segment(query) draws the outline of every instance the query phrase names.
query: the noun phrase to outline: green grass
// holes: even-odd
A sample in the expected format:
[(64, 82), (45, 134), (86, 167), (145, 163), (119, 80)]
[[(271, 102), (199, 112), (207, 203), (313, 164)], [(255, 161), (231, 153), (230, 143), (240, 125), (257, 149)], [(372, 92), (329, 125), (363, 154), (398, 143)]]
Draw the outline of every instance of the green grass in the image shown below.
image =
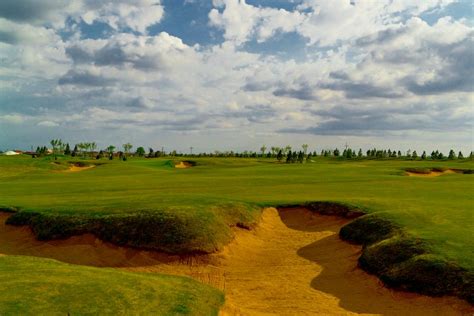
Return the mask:
[(17, 256), (5, 256), (0, 259), (0, 315), (160, 315), (217, 315), (224, 300), (223, 294), (215, 289), (188, 278), (154, 274), (130, 273), (117, 270), (96, 268), (65, 264), (54, 260)]
[(339, 159), (316, 158), (314, 163), (298, 164), (278, 164), (272, 159), (222, 159), (214, 158), (192, 159), (198, 165), (188, 169), (175, 169), (170, 159), (130, 159), (126, 162), (100, 160), (101, 165), (95, 168), (75, 173), (60, 172), (67, 169), (68, 159), (59, 159), (60, 164), (54, 164), (48, 158), (34, 159), (27, 157), (0, 157), (0, 205), (21, 209), (12, 223), (32, 225), (38, 236), (44, 239), (62, 237), (87, 231), (92, 232), (104, 239), (120, 244), (144, 247), (174, 252), (212, 252), (220, 248), (233, 238), (229, 227), (234, 225), (251, 226), (258, 222), (260, 207), (287, 204), (301, 204), (311, 201), (333, 201), (353, 205), (386, 220), (400, 228), (405, 235), (422, 242), (434, 259), (452, 263), (474, 272), (473, 204), (474, 192), (474, 177), (469, 174), (448, 174), (432, 178), (404, 176), (404, 170), (457, 169), (474, 170), (474, 162), (470, 160), (455, 161), (359, 160), (348, 161)]

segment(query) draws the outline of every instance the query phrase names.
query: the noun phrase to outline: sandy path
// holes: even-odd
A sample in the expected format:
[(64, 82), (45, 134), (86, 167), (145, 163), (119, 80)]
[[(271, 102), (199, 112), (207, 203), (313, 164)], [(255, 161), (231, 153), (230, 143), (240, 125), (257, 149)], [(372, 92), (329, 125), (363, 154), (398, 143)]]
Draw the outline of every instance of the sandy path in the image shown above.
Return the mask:
[(264, 211), (261, 224), (254, 231), (238, 230), (235, 240), (221, 253), (206, 257), (182, 258), (114, 246), (97, 240), (92, 236), (73, 237), (65, 241), (43, 242), (34, 241), (28, 229), (0, 225), (0, 253), (33, 255), (55, 258), (66, 262), (98, 266), (114, 266), (133, 271), (187, 275), (224, 290), (226, 294), (226, 304), (221, 315), (337, 315), (366, 314), (399, 315), (471, 315), (474, 311), (468, 303), (454, 298), (433, 298), (388, 290), (381, 285), (377, 278), (369, 275), (356, 267), (361, 248), (338, 240), (337, 233), (346, 220), (334, 217), (315, 215), (304, 209), (286, 209), (278, 211), (270, 207)]

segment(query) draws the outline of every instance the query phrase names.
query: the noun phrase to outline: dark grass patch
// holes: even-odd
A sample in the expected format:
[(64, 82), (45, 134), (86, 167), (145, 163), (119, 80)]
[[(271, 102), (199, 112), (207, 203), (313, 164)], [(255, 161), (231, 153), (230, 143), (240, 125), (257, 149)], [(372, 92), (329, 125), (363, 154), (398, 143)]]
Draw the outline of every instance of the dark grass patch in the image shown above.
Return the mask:
[(0, 206), (0, 212), (9, 213), (15, 213), (19, 211), (19, 208), (15, 207), (7, 206)]
[(356, 218), (366, 214), (364, 210), (358, 207), (352, 205), (335, 202), (327, 201), (318, 201), (316, 202), (311, 202), (304, 204), (304, 207), (308, 208), (310, 211), (320, 213), (318, 214), (326, 215), (339, 216), (352, 219), (352, 218)]
[(375, 214), (369, 214), (358, 218), (341, 228), (339, 235), (341, 239), (355, 243), (365, 245), (369, 245), (376, 242), (392, 237), (400, 231), (400, 228), (392, 222)]
[(474, 305), (474, 273), (460, 267), (454, 263), (449, 262), (432, 255), (420, 255), (414, 256), (380, 275), (381, 280), (389, 286), (405, 290), (412, 291), (432, 296), (455, 295), (464, 299)]

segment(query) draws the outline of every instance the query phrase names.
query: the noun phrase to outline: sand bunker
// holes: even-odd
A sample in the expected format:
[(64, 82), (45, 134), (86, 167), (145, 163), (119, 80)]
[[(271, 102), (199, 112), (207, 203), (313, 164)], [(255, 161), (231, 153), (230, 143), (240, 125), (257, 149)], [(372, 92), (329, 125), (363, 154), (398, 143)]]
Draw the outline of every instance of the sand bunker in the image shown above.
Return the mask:
[(184, 169), (192, 167), (192, 165), (190, 163), (181, 161), (181, 162), (175, 165), (175, 168), (182, 169)]
[(448, 170), (440, 171), (431, 171), (428, 173), (424, 173), (412, 172), (406, 171), (406, 174), (409, 176), (422, 177), (436, 177), (447, 174), (450, 174), (459, 173), (455, 171), (450, 169), (446, 169)]
[(69, 169), (66, 170), (66, 172), (78, 172), (94, 168), (96, 166), (94, 165), (82, 166), (74, 165), (75, 164), (71, 165)]
[(41, 242), (35, 241), (29, 229), (5, 226), (4, 221), (8, 215), (0, 216), (0, 254), (19, 254), (54, 258), (65, 262), (104, 267), (118, 267), (131, 271), (187, 275), (221, 289), (226, 293), (226, 304), (221, 315), (346, 315), (357, 314), (410, 315), (450, 315), (471, 314), (473, 310), (468, 303), (451, 297), (432, 298), (414, 294), (393, 291), (384, 287), (376, 277), (369, 275), (357, 268), (357, 259), (360, 254), (360, 247), (343, 242), (337, 236), (338, 229), (348, 221), (335, 217), (318, 215), (299, 208), (277, 210), (269, 207), (264, 211), (261, 224), (253, 231), (236, 229), (236, 239), (222, 252), (211, 256), (186, 257), (170, 256), (153, 252), (120, 247), (99, 241), (92, 234), (61, 241)]

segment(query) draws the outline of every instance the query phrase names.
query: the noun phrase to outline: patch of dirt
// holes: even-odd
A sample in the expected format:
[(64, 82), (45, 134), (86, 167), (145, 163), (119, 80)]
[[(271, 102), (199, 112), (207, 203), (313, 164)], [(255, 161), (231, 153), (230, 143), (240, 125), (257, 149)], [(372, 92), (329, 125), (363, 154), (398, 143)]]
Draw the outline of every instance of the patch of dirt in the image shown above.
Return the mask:
[(193, 165), (187, 162), (182, 161), (174, 166), (176, 167), (174, 168), (182, 169), (191, 168), (192, 166)]
[(186, 275), (223, 290), (226, 294), (226, 304), (220, 315), (338, 315), (367, 314), (400, 315), (460, 315), (474, 312), (468, 303), (452, 297), (432, 298), (415, 294), (393, 291), (384, 287), (378, 279), (357, 268), (357, 259), (362, 248), (341, 241), (338, 237), (338, 231), (348, 220), (337, 217), (320, 215), (301, 208), (291, 208), (283, 209), (267, 208), (263, 213), (260, 225), (252, 231), (235, 228), (236, 239), (220, 253), (208, 256), (181, 257), (115, 246), (101, 241), (91, 235), (78, 236), (61, 241), (40, 242), (35, 240), (29, 228), (11, 227), (3, 224), (9, 214), (0, 215), (0, 254), (17, 254), (52, 258), (71, 263), (104, 267), (116, 267), (130, 271)]
[(460, 173), (454, 170), (448, 169), (447, 170), (441, 171), (431, 171), (428, 173), (421, 173), (405, 171), (408, 176), (423, 177), (437, 177), (442, 175), (449, 174)]

